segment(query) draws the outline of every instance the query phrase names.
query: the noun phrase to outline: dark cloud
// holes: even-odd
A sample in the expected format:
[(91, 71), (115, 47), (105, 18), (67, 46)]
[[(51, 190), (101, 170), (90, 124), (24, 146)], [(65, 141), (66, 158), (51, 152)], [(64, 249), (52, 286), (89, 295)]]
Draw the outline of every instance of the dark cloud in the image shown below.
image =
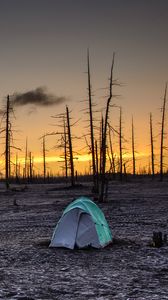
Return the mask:
[(31, 104), (32, 106), (32, 104), (36, 106), (51, 106), (60, 104), (66, 101), (68, 99), (65, 97), (59, 97), (50, 93), (48, 93), (47, 89), (43, 87), (39, 87), (34, 90), (31, 90), (27, 92), (23, 93), (16, 93), (12, 98), (12, 102), (14, 106), (23, 106)]

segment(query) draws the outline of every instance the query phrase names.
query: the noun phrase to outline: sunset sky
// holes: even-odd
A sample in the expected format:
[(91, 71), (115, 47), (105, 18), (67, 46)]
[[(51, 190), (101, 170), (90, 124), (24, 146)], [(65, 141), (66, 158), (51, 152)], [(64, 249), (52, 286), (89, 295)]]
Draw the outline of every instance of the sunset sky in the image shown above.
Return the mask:
[[(87, 130), (86, 116), (82, 111), (88, 104), (82, 101), (87, 99), (87, 47), (90, 51), (91, 75), (93, 94), (93, 99), (97, 106), (96, 110), (102, 111), (106, 101), (108, 92), (107, 88), (113, 52), (116, 52), (114, 74), (122, 86), (115, 89), (115, 93), (121, 96), (113, 100), (117, 106), (122, 106), (123, 112), (123, 129), (127, 142), (125, 146), (127, 155), (130, 153), (131, 119), (133, 114), (135, 129), (137, 154), (139, 165), (143, 165), (142, 155), (146, 155), (146, 161), (150, 160), (148, 156), (150, 150), (149, 127), (149, 112), (153, 113), (153, 123), (157, 146), (160, 127), (159, 123), (161, 114), (160, 109), (163, 99), (165, 84), (168, 79), (168, 0), (59, 0), (0, 0), (0, 109), (4, 108), (4, 100), (8, 94), (23, 93), (43, 87), (50, 93), (65, 100), (61, 103), (46, 106), (29, 104), (15, 107), (16, 120), (13, 121), (15, 132), (15, 145), (22, 148), (23, 152), (18, 154), (23, 157), (26, 137), (28, 137), (29, 149), (37, 159), (41, 154), (41, 143), (39, 139), (44, 133), (60, 130), (55, 126), (58, 122), (50, 117), (65, 111), (65, 105), (69, 106), (73, 118), (72, 122), (79, 121), (73, 130), (75, 135), (85, 134)], [(57, 143), (57, 137), (48, 137), (48, 156), (59, 155), (60, 152), (52, 149)], [(110, 122), (117, 130), (119, 113), (118, 108), (112, 108), (110, 114)], [(78, 152), (83, 147), (85, 142), (77, 140), (75, 148)], [(0, 136), (0, 153), (5, 152), (2, 137)], [(117, 137), (115, 137), (114, 147), (117, 153)], [(100, 120), (101, 112), (94, 116)], [(1, 163), (0, 170), (4, 169)]]

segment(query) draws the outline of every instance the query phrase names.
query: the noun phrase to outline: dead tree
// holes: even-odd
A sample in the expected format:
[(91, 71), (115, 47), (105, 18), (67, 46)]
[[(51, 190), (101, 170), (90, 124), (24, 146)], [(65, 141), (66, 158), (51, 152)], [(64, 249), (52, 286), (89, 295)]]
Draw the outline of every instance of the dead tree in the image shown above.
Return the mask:
[(100, 147), (100, 152), (99, 167), (99, 171), (101, 177), (102, 175), (102, 169), (103, 153), (103, 149), (102, 151), (103, 147), (103, 139), (104, 125), (104, 121), (103, 116), (102, 116), (100, 124), (100, 144), (99, 149)]
[(133, 115), (132, 117), (132, 158), (133, 172), (133, 176), (137, 175), (136, 174), (136, 167), (135, 152), (135, 141), (134, 132), (134, 128)]
[(94, 136), (93, 116), (92, 105), (92, 98), (91, 85), (90, 68), (89, 50), (88, 49), (87, 56), (87, 63), (88, 71), (87, 69), (88, 77), (88, 93), (89, 107), (90, 125), (90, 132), (91, 146), (92, 162), (93, 176), (94, 192), (97, 192), (97, 188), (96, 173), (95, 151)]
[(27, 163), (28, 157), (28, 139), (26, 138), (25, 152), (25, 156), (24, 169), (23, 175), (26, 180), (28, 176), (28, 167)]
[(43, 177), (45, 183), (46, 180), (46, 147), (45, 134), (43, 137)]
[(46, 136), (49, 134), (44, 134), (41, 138), (40, 136), (40, 140), (42, 140), (42, 147), (43, 163), (43, 177), (44, 183), (46, 182), (46, 178), (48, 177), (49, 180), (49, 176), (47, 176), (47, 170), (46, 161), (46, 151), (47, 153), (46, 146)]
[(119, 171), (120, 179), (122, 182), (123, 168), (123, 154), (122, 139), (122, 109), (120, 106), (120, 110), (119, 125)]
[(18, 154), (16, 154), (15, 167), (15, 176), (16, 180), (18, 180), (19, 174), (18, 170), (19, 172), (18, 167)]
[(10, 103), (9, 94), (7, 97), (6, 114), (6, 135), (5, 152), (5, 172), (6, 186), (7, 190), (9, 187), (9, 172), (10, 156), (10, 126)]
[(164, 97), (163, 101), (162, 114), (161, 128), (161, 132), (160, 149), (160, 179), (162, 182), (163, 178), (163, 155), (164, 145), (165, 129), (165, 116), (167, 95), (167, 84), (166, 82)]
[[(57, 149), (59, 148), (63, 149), (63, 154), (60, 155), (61, 160), (60, 162), (64, 161), (64, 166), (62, 166), (62, 169), (65, 170), (65, 177), (67, 180), (68, 176), (68, 169), (71, 169), (72, 164), (67, 162), (70, 161), (70, 153), (69, 149), (72, 147), (69, 147), (68, 128), (67, 115), (70, 115), (69, 114), (69, 109), (67, 114), (67, 109), (66, 107), (66, 112), (64, 113), (59, 114), (55, 116), (51, 116), (53, 117), (51, 118), (58, 119), (58, 121), (61, 121), (61, 124), (57, 124), (57, 126), (61, 128), (61, 130), (56, 132), (48, 133), (46, 134), (47, 136), (56, 135), (60, 137), (57, 142), (57, 145), (53, 148)], [(70, 125), (70, 121), (69, 120), (69, 125)], [(70, 129), (70, 134), (71, 132), (71, 128)], [(73, 126), (74, 124), (70, 126)], [(74, 173), (73, 171), (72, 173)], [(71, 138), (72, 140), (72, 137)]]
[(66, 123), (67, 123), (65, 118), (65, 114), (63, 115), (62, 113), (61, 117), (63, 120), (63, 125), (60, 126), (63, 128), (63, 132), (58, 133), (61, 134), (60, 143), (58, 147), (59, 148), (63, 148), (63, 155), (61, 155), (61, 159), (65, 160), (64, 161), (64, 166), (62, 168), (64, 171), (64, 175), (67, 180), (68, 176), (68, 147), (67, 143), (68, 145), (67, 131), (67, 127), (68, 127)]
[(68, 167), (67, 152), (67, 136), (66, 127), (66, 123), (65, 118), (63, 119), (64, 125), (64, 131), (63, 135), (64, 149), (64, 156), (65, 170), (65, 176), (67, 180), (68, 174)]
[(111, 170), (114, 177), (115, 177), (116, 170), (115, 163), (115, 159), (114, 154), (112, 141), (111, 134), (111, 129), (109, 124), (109, 141), (110, 155), (111, 159), (110, 166), (110, 172)]
[(154, 142), (153, 133), (152, 118), (152, 113), (150, 113), (150, 136), (151, 152), (151, 158), (152, 174), (153, 179), (155, 175), (155, 164), (154, 159), (155, 161), (154, 152)]
[(5, 125), (1, 132), (5, 133), (5, 137), (4, 135), (5, 141), (5, 152), (4, 150), (5, 158), (5, 180), (6, 188), (9, 189), (9, 182), (11, 170), (11, 148), (14, 148), (18, 150), (22, 150), (21, 149), (16, 147), (13, 145), (12, 146), (13, 140), (13, 134), (11, 120), (11, 114), (12, 112), (14, 116), (14, 112), (11, 103), (9, 95), (8, 95), (5, 109), (3, 111), (3, 117), (5, 121)]
[(69, 111), (68, 106), (66, 106), (66, 110), (67, 122), (68, 140), (69, 150), (70, 159), (70, 163), (71, 179), (71, 186), (74, 186), (75, 184), (74, 169), (73, 153), (72, 142), (71, 130), (70, 121)]
[(11, 124), (9, 124), (9, 139), (8, 137), (9, 143), (9, 154), (8, 152), (9, 159), (8, 157), (9, 165), (9, 175), (8, 173), (9, 176), (9, 180), (11, 176), (11, 146), (12, 148), (11, 143), (11, 137), (12, 139), (11, 134)]
[(32, 158), (32, 154), (33, 153), (29, 152), (29, 178), (31, 183), (33, 176), (33, 165), (32, 160), (33, 162)]
[(32, 172), (32, 179), (35, 178), (35, 174), (34, 163), (34, 156), (32, 156), (32, 168), (31, 166)]
[(97, 139), (95, 142), (95, 151), (96, 165), (96, 172), (97, 186), (97, 192), (98, 190), (99, 176), (99, 163), (98, 154), (98, 150)]
[(107, 140), (107, 134), (108, 122), (110, 106), (111, 101), (113, 96), (113, 92), (112, 90), (114, 82), (113, 83), (113, 78), (114, 60), (115, 56), (113, 53), (113, 57), (112, 61), (110, 78), (109, 91), (109, 96), (107, 100), (105, 116), (104, 122), (104, 126), (102, 140), (102, 166), (101, 183), (101, 188), (99, 200), (102, 202), (104, 201), (104, 195), (105, 185), (106, 177), (105, 179), (106, 165), (106, 158)]

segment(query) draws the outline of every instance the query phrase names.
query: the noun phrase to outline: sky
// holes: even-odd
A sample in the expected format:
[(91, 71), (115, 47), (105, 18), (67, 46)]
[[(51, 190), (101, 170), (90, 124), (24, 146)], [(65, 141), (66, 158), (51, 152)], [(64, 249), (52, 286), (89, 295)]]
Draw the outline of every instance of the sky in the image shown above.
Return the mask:
[[(134, 120), (136, 146), (139, 165), (143, 164), (141, 158), (144, 154), (148, 160), (150, 150), (149, 143), (149, 112), (153, 113), (153, 124), (156, 137), (156, 153), (158, 150), (160, 125), (161, 109), (163, 99), (165, 84), (168, 79), (168, 0), (162, 0), (66, 0), (11, 0), (0, 0), (0, 109), (3, 109), (5, 101), (7, 95), (26, 93), (40, 88), (56, 98), (65, 99), (54, 105), (47, 105), (28, 104), (15, 106), (15, 117), (12, 121), (15, 131), (15, 144), (23, 150), (19, 155), (23, 157), (26, 137), (28, 138), (29, 150), (33, 152), (36, 158), (41, 156), (41, 142), (39, 138), (45, 133), (58, 130), (57, 126), (57, 120), (50, 117), (66, 111), (64, 106), (68, 105), (71, 112), (72, 122), (79, 121), (73, 130), (75, 135), (85, 134), (87, 130), (87, 117), (82, 110), (87, 107), (87, 47), (90, 53), (91, 75), (93, 99), (99, 112), (94, 117), (99, 120), (105, 106), (108, 93), (109, 76), (113, 52), (115, 52), (115, 59), (114, 76), (122, 86), (115, 88), (115, 94), (120, 96), (112, 100), (118, 106), (122, 106), (123, 116), (123, 132), (127, 141), (125, 145), (125, 153), (130, 153), (131, 126), (131, 119), (133, 114)], [(58, 150), (52, 149), (57, 143), (57, 137), (48, 137), (48, 156), (60, 155)], [(110, 112), (110, 122), (114, 128), (118, 129), (119, 108), (112, 108)], [(78, 152), (85, 142), (80, 140), (74, 142)], [(0, 153), (4, 152), (3, 137), (0, 136)], [(115, 137), (114, 145), (117, 153), (117, 137)]]

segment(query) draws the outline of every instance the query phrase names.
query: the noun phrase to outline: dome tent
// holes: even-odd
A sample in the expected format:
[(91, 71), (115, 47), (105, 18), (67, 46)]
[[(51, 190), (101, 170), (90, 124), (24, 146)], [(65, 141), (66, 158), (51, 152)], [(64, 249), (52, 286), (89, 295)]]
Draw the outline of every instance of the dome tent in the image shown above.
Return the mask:
[(107, 222), (103, 213), (99, 207), (92, 201), (86, 197), (80, 197), (67, 206), (55, 229), (52, 237), (51, 242), (49, 247), (65, 247), (70, 249), (74, 249), (76, 247), (80, 248), (84, 248), (90, 246), (95, 248), (99, 248), (104, 247), (112, 241), (112, 236)]

